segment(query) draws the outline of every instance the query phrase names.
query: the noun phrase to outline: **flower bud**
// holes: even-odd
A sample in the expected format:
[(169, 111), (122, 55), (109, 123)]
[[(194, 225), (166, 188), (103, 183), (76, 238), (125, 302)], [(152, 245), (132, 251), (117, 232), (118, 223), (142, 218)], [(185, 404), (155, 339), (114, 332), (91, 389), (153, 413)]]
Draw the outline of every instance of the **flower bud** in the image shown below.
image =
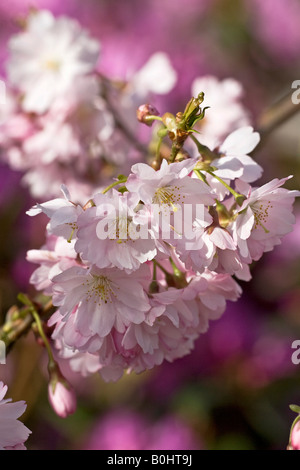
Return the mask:
[(300, 450), (300, 421), (297, 421), (293, 427), (291, 434), (290, 444), (291, 450)]
[(49, 402), (57, 415), (62, 418), (65, 418), (76, 411), (77, 403), (75, 392), (73, 388), (66, 380), (62, 375), (58, 368), (56, 371), (52, 373), (50, 377), (50, 381), (48, 387), (48, 394)]
[(149, 104), (142, 104), (137, 110), (137, 117), (138, 121), (143, 123), (150, 127), (151, 125), (152, 127), (153, 121), (152, 116), (159, 116), (159, 113), (157, 109), (153, 106)]

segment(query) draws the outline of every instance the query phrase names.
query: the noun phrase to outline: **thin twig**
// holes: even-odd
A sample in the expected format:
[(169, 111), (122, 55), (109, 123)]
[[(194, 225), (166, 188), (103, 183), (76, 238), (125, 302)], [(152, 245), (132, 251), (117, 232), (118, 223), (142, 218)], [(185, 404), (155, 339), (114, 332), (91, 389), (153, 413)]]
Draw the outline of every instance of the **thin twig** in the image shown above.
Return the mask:
[[(8, 352), (16, 341), (21, 337), (26, 335), (30, 331), (31, 327), (35, 320), (32, 310), (28, 305), (18, 308), (17, 306), (13, 306), (9, 311), (6, 317), (6, 320), (4, 324), (0, 329), (0, 340), (4, 342), (6, 347), (6, 352)], [(55, 311), (55, 307), (53, 305), (51, 300), (49, 300), (43, 305), (34, 302), (35, 307), (41, 318), (48, 319), (51, 314)], [(12, 319), (9, 313), (13, 308), (13, 314)]]
[(264, 112), (262, 114), (258, 120), (258, 132), (260, 133), (262, 140), (269, 136), (269, 134), (286, 121), (292, 117), (298, 112), (300, 111), (300, 104), (293, 103), (292, 98), (291, 92), (289, 92), (271, 106)]
[(134, 134), (126, 125), (120, 117), (117, 111), (109, 98), (109, 94), (108, 89), (110, 84), (109, 80), (105, 77), (101, 75), (99, 75), (101, 79), (103, 88), (102, 93), (102, 98), (105, 100), (108, 110), (112, 115), (114, 119), (116, 127), (122, 132), (129, 142), (133, 144), (135, 148), (148, 157), (149, 152), (147, 146), (138, 140)]

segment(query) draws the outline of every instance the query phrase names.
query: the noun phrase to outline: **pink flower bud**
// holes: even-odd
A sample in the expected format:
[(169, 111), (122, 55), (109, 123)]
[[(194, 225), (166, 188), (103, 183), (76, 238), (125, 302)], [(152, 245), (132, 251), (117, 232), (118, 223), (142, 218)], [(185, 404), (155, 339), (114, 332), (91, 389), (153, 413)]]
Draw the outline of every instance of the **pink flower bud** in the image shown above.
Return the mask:
[(300, 450), (300, 421), (297, 421), (294, 426), (292, 430), (291, 436), (290, 443), (292, 450)]
[(153, 123), (153, 119), (151, 119), (151, 116), (156, 116), (160, 115), (156, 108), (149, 104), (143, 104), (138, 108), (137, 113), (137, 117), (138, 121), (143, 123), (151, 127)]
[(52, 407), (56, 414), (62, 418), (66, 418), (68, 415), (73, 414), (76, 410), (77, 402), (75, 393), (73, 388), (66, 382), (57, 381), (54, 386), (50, 381), (48, 388), (48, 393), (49, 401)]

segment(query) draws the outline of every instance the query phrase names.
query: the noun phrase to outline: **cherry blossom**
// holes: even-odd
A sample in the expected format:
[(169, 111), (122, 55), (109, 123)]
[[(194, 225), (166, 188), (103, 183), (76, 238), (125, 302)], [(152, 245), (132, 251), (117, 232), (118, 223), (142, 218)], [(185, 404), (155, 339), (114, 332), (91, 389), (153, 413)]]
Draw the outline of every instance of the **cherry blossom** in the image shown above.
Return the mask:
[(41, 265), (31, 274), (30, 281), (35, 287), (37, 291), (43, 291), (45, 295), (52, 295), (52, 278), (67, 268), (77, 264), (76, 262), (77, 254), (74, 248), (75, 241), (67, 242), (63, 237), (57, 237), (54, 235), (48, 235), (46, 242), (39, 250), (33, 249), (27, 251), (27, 260), (32, 263)]
[(156, 254), (155, 242), (151, 237), (146, 218), (144, 226), (140, 224), (141, 219), (138, 219), (138, 207), (139, 199), (137, 195), (133, 193), (126, 193), (123, 195), (113, 189), (109, 194), (96, 194), (93, 198), (94, 206), (87, 209), (79, 215), (77, 222), (78, 228), (76, 245), (75, 249), (86, 263), (92, 263), (100, 268), (115, 267), (129, 271), (138, 269), (140, 265), (154, 258)]
[(263, 171), (262, 167), (251, 158), (248, 153), (252, 152), (259, 142), (260, 137), (258, 132), (254, 132), (252, 126), (246, 126), (238, 129), (231, 133), (217, 149), (218, 154), (220, 154), (220, 158), (217, 158), (211, 161), (212, 166), (216, 167), (214, 174), (225, 179), (234, 179), (238, 178), (246, 182), (253, 182), (257, 180), (261, 177)]
[[(97, 345), (102, 344), (103, 340), (111, 331), (114, 326), (117, 331), (123, 332), (130, 323), (141, 323), (145, 318), (146, 312), (151, 308), (142, 284), (142, 279), (150, 275), (146, 266), (128, 275), (119, 269), (100, 269), (94, 266), (88, 268), (72, 266), (53, 278), (53, 304), (59, 307), (59, 311), (63, 318), (66, 330), (71, 328), (76, 331), (80, 338), (80, 342), (91, 343), (90, 352), (93, 352), (93, 340)], [(69, 344), (76, 347), (76, 335), (70, 339), (75, 344)]]
[(63, 185), (61, 189), (65, 198), (59, 198), (40, 204), (38, 203), (27, 212), (28, 215), (33, 216), (43, 212), (49, 217), (48, 230), (50, 235), (51, 234), (62, 236), (68, 240), (72, 239), (73, 236), (77, 229), (77, 220), (78, 216), (83, 210), (80, 204), (73, 203), (70, 199), (71, 197), (67, 188)]
[(281, 243), (281, 238), (292, 230), (295, 222), (295, 217), (292, 211), (292, 207), (296, 197), (299, 197), (300, 192), (295, 190), (291, 191), (281, 187), (290, 177), (279, 179), (275, 179), (257, 188), (250, 188), (247, 197), (237, 213), (237, 215), (232, 227), (234, 239), (238, 245), (241, 255), (250, 262), (250, 260), (258, 260), (264, 252), (271, 251), (277, 245)]

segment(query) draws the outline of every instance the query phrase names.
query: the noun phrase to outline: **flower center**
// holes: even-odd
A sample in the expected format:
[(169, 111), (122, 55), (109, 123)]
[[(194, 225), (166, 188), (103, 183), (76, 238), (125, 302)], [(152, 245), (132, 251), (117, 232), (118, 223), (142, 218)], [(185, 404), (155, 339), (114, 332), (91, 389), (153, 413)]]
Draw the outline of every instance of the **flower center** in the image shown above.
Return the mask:
[(130, 231), (130, 226), (131, 220), (127, 216), (123, 215), (117, 217), (113, 220), (111, 222), (109, 225), (109, 239), (114, 240), (116, 240), (118, 244), (125, 243), (129, 240), (131, 240)]
[(44, 60), (44, 67), (48, 70), (55, 72), (57, 72), (59, 70), (61, 65), (59, 61), (54, 59)]
[(87, 285), (86, 300), (91, 302), (91, 300), (99, 305), (110, 303), (113, 303), (113, 298), (117, 296), (112, 288), (110, 280), (106, 276), (100, 275), (99, 276), (93, 275), (93, 278), (85, 283)]
[(177, 186), (163, 186), (165, 187), (157, 188), (153, 197), (152, 202), (153, 204), (157, 204), (161, 206), (167, 206), (172, 208), (175, 213), (178, 209), (177, 205), (181, 203), (182, 202), (182, 198), (180, 192), (180, 188)]
[(262, 227), (265, 232), (265, 233), (269, 233), (269, 231), (265, 226), (266, 223), (268, 219), (269, 214), (269, 210), (273, 208), (273, 206), (270, 201), (265, 202), (264, 200), (264, 202), (256, 203), (251, 207), (253, 212), (255, 221), (253, 229), (257, 229), (259, 226)]

